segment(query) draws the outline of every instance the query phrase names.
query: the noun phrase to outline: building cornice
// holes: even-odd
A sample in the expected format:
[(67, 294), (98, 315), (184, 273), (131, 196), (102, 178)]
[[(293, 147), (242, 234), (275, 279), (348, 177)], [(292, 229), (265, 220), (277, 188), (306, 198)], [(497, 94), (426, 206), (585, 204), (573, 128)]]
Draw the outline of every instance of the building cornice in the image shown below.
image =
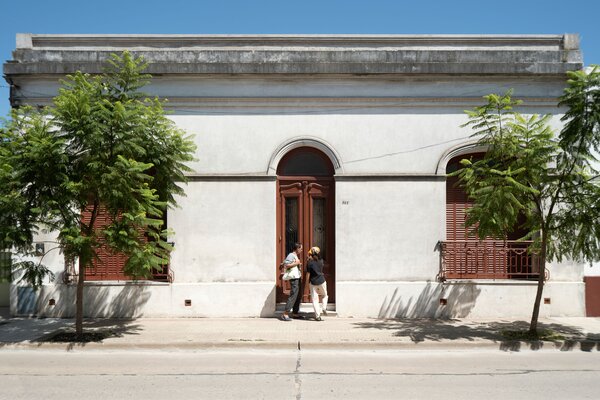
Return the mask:
[(310, 74), (377, 75), (381, 74), (418, 75), (440, 74), (457, 75), (557, 75), (583, 67), (578, 36), (573, 34), (559, 35), (48, 35), (18, 34), (13, 59), (4, 64), (4, 75), (68, 74), (79, 70), (90, 73), (102, 72), (105, 61), (112, 53), (128, 50), (144, 57), (149, 64), (148, 72), (156, 75), (205, 74)]
[(173, 34), (167, 35), (145, 34), (32, 34), (24, 33), (17, 36), (17, 48), (67, 48), (71, 47), (124, 49), (129, 48), (147, 48), (166, 49), (170, 48), (235, 47), (242, 46), (307, 47), (330, 46), (341, 47), (366, 46), (373, 47), (390, 46), (399, 47), (450, 46), (455, 47), (492, 46), (496, 47), (501, 46), (515, 47), (526, 46), (542, 46), (561, 47), (569, 49), (578, 49), (578, 35), (557, 35), (553, 34), (537, 35), (428, 35), (383, 35), (379, 34), (363, 35), (327, 35), (315, 34), (311, 35), (277, 34), (253, 35), (183, 35)]

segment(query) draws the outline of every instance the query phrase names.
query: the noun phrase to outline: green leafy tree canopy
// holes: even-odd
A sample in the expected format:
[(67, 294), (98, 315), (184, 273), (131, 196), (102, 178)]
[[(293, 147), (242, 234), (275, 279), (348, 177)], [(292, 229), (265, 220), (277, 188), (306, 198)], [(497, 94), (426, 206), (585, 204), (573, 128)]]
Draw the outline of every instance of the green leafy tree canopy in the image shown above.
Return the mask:
[[(147, 96), (139, 90), (150, 81), (150, 76), (143, 73), (146, 63), (125, 51), (122, 55), (112, 55), (104, 74), (93, 76), (79, 72), (66, 77), (51, 107), (39, 110), (27, 106), (12, 110), (11, 119), (5, 122), (1, 130), (0, 153), (0, 245), (22, 254), (30, 254), (36, 233), (42, 228), (58, 232), (58, 245), (69, 259), (79, 259), (79, 274), (77, 306), (78, 321), (82, 313), (83, 277), (86, 267), (93, 261), (101, 238), (111, 250), (128, 256), (125, 272), (134, 277), (147, 277), (153, 269), (167, 263), (171, 248), (167, 242), (168, 232), (163, 225), (163, 215), (168, 207), (176, 205), (176, 196), (185, 194), (180, 183), (185, 182), (186, 163), (192, 160), (195, 149), (193, 142), (166, 117), (161, 100)], [(100, 229), (95, 229), (93, 224), (101, 211), (110, 215), (112, 222)], [(40, 285), (39, 274), (45, 270), (33, 270), (25, 265), (25, 275), (32, 284)], [(81, 216), (85, 210), (91, 215), (91, 220), (85, 222)]]
[(478, 138), (478, 144), (488, 149), (481, 161), (462, 160), (463, 168), (455, 173), (474, 204), (468, 211), (466, 225), (476, 232), (479, 237), (505, 237), (517, 226), (526, 233), (522, 239), (534, 240), (529, 251), (536, 255), (541, 267), (530, 329), (532, 333), (536, 332), (546, 263), (567, 257), (573, 260), (590, 262), (600, 259), (600, 191), (597, 154), (600, 143), (600, 81), (598, 67), (588, 73), (581, 71), (569, 73), (568, 86), (560, 102), (567, 110), (563, 118), (564, 127), (557, 137), (548, 124), (551, 116), (524, 115), (514, 110), (522, 102), (512, 99), (512, 91), (500, 95), (492, 94), (485, 97), (487, 103), (468, 112), (469, 121), (466, 125), (475, 130), (474, 136)]

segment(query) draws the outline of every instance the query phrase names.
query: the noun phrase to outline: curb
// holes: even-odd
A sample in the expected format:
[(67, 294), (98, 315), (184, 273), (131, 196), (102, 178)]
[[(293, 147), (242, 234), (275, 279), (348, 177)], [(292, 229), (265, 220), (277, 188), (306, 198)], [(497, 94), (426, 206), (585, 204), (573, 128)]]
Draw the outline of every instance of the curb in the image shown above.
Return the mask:
[(368, 341), (360, 342), (322, 342), (241, 340), (223, 342), (173, 342), (167, 343), (143, 342), (139, 343), (121, 342), (92, 342), (84, 343), (74, 342), (60, 343), (28, 341), (15, 343), (0, 343), (0, 350), (63, 350), (67, 351), (120, 350), (158, 350), (229, 350), (233, 349), (280, 350), (361, 350), (420, 351), (472, 351), (485, 350), (507, 352), (546, 351), (557, 351), (566, 352), (571, 351), (600, 352), (600, 341), (578, 340), (569, 340), (557, 342), (534, 342), (518, 341), (496, 342), (483, 341), (435, 342)]

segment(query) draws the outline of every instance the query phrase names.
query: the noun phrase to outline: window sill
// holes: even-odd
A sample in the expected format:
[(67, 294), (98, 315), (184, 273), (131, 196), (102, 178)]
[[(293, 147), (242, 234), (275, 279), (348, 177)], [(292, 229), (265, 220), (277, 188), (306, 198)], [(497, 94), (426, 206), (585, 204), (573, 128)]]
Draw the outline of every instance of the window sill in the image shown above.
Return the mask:
[(168, 286), (171, 284), (168, 282), (157, 281), (145, 280), (139, 280), (135, 281), (131, 280), (103, 280), (91, 281), (84, 281), (84, 286)]
[(489, 285), (513, 285), (536, 286), (538, 284), (537, 280), (529, 280), (507, 279), (492, 279), (494, 278), (486, 279), (449, 279), (451, 278), (445, 280), (444, 284), (466, 284)]

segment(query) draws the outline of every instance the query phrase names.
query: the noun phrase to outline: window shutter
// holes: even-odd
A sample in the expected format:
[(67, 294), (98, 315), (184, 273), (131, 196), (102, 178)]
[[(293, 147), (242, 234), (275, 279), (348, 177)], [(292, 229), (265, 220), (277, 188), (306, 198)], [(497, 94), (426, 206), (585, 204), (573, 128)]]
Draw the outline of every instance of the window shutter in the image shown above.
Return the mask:
[[(487, 237), (480, 241), (475, 234), (469, 234), (465, 224), (468, 209), (473, 206), (473, 201), (469, 199), (464, 189), (459, 183), (459, 177), (447, 177), (446, 184), (446, 230), (447, 250), (446, 265), (448, 278), (501, 278), (506, 277), (507, 263), (506, 255), (500, 249), (505, 246), (504, 240)], [(474, 154), (454, 158), (448, 164), (448, 169), (456, 170), (460, 168), (460, 160), (464, 158), (470, 158), (474, 161), (482, 159), (483, 154)]]
[(475, 237), (471, 236), (470, 238), (467, 234), (467, 230), (464, 225), (466, 218), (466, 211), (473, 203), (468, 198), (463, 188), (458, 185), (458, 177), (448, 177), (446, 184), (446, 240), (464, 240)]
[[(113, 253), (106, 244), (103, 237), (99, 236), (100, 247), (96, 250), (97, 254), (97, 258), (92, 261), (92, 266), (86, 268), (86, 280), (130, 280), (133, 279), (123, 273), (123, 269), (128, 259), (126, 256), (120, 253)], [(94, 231), (100, 229), (110, 224), (112, 220), (109, 214), (104, 206), (100, 206), (98, 214), (93, 227)], [(82, 214), (82, 219), (85, 224), (89, 223), (91, 219), (91, 208), (86, 208)]]
[[(446, 240), (444, 248), (445, 277), (453, 279), (477, 279), (536, 278), (539, 272), (539, 267), (536, 263), (536, 259), (526, 252), (530, 242), (515, 241), (526, 233), (516, 226), (514, 231), (508, 234), (506, 238), (497, 238), (489, 237), (479, 240), (476, 235), (469, 235), (464, 225), (468, 210), (473, 204), (462, 187), (458, 183), (458, 177), (447, 177), (446, 186)], [(448, 173), (460, 169), (460, 159), (465, 158), (470, 158), (474, 161), (482, 159), (483, 153), (456, 157), (449, 161), (447, 168)]]

